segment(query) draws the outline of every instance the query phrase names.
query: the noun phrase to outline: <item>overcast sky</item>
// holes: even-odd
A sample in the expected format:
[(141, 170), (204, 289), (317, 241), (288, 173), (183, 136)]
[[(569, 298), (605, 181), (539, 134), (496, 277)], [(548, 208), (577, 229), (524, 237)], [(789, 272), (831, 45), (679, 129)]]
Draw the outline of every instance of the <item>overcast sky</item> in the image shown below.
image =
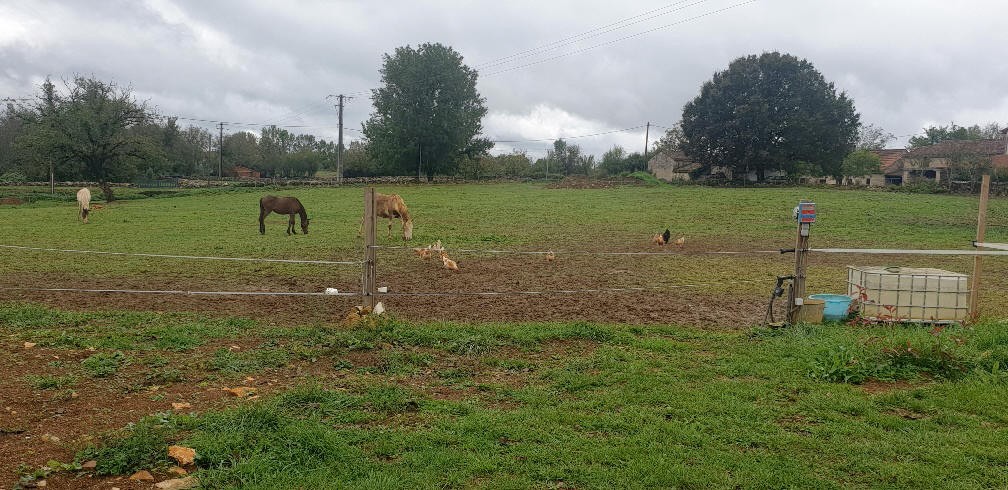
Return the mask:
[(518, 143), (498, 143), (495, 153), (521, 147), (540, 157), (553, 138), (564, 136), (596, 155), (617, 143), (634, 152), (644, 149), (644, 123), (652, 122), (651, 141), (679, 119), (683, 105), (697, 94), (702, 83), (737, 57), (775, 50), (806, 58), (853, 99), (863, 119), (901, 137), (889, 146), (901, 147), (909, 137), (931, 123), (1008, 123), (1007, 1), (730, 0), (644, 1), (378, 1), (314, 2), (161, 0), (92, 2), (88, 1), (1, 0), (0, 7), (0, 97), (29, 97), (47, 75), (57, 79), (79, 73), (128, 85), (164, 115), (255, 124), (228, 126), (225, 131), (258, 130), (260, 123), (306, 127), (289, 129), (334, 139), (337, 115), (327, 94), (354, 94), (345, 111), (346, 137), (354, 140), (371, 110), (369, 89), (378, 85), (381, 57), (399, 46), (435, 41), (454, 47), (480, 74), (478, 87), (489, 109), (483, 133), (494, 140), (522, 140)]

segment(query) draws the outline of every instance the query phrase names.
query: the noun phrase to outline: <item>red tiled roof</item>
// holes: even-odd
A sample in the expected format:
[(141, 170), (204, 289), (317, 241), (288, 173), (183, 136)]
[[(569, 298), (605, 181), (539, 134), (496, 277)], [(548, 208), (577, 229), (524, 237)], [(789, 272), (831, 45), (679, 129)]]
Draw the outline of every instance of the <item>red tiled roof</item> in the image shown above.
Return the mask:
[(901, 169), (897, 162), (909, 153), (904, 149), (884, 149), (882, 150), (872, 150), (872, 153), (876, 154), (880, 159), (881, 163), (880, 166), (882, 173), (886, 174), (892, 172), (900, 172)]
[(909, 151), (908, 158), (936, 158), (965, 155), (986, 156), (991, 156), (1005, 154), (1006, 144), (1004, 140), (1000, 139), (990, 139), (986, 140), (947, 140), (939, 143), (918, 148)]

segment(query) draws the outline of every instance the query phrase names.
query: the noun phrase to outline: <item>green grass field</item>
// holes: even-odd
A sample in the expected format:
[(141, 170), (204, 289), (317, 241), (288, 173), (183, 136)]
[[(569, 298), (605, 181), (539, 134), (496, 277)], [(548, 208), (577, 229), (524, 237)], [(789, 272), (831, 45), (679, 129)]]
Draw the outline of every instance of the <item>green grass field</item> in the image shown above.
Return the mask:
[[(59, 488), (109, 488), (115, 476), (146, 468), (166, 480), (170, 443), (196, 448), (195, 474), (205, 488), (784, 488), (1002, 488), (1008, 486), (1008, 316), (1002, 292), (1006, 283), (1004, 258), (986, 258), (988, 315), (978, 324), (934, 329), (912, 325), (813, 325), (774, 330), (742, 323), (728, 327), (677, 321), (641, 324), (574, 321), (457, 321), (392, 317), (354, 326), (187, 312), (153, 312), (43, 306), (27, 296), (2, 303), (0, 367), (0, 476), (29, 484), (43, 478)], [(648, 236), (667, 227), (691, 237), (688, 251), (776, 249), (793, 244), (791, 210), (799, 198), (814, 198), (820, 211), (812, 246), (967, 248), (975, 232), (976, 198), (820, 189), (718, 189), (668, 186), (587, 190), (496, 184), (397, 187), (415, 213), (417, 243), (441, 240), (451, 247), (573, 251), (649, 250)], [(309, 236), (281, 237), (286, 220), (271, 218), (265, 237), (257, 234), (257, 200), (266, 190), (200, 191), (125, 201), (95, 212), (90, 226), (76, 224), (73, 202), (40, 200), (0, 209), (5, 244), (154, 253), (325, 259), (357, 258), (361, 188), (277, 190), (300, 197), (313, 219)], [(95, 276), (142, 285), (146, 276), (238, 287), (254, 276), (312, 279), (330, 272), (306, 265), (157, 262), (0, 250), (0, 274), (23, 282)], [(743, 256), (641, 263), (641, 281), (687, 281), (716, 276), (760, 280), (737, 291), (709, 288), (708, 293), (762, 296), (769, 287), (768, 274), (787, 272), (787, 259)], [(810, 277), (810, 288), (835, 287), (848, 258), (822, 258)], [(1006, 242), (1008, 201), (992, 200), (987, 240)], [(606, 268), (635, 266), (628, 261), (582, 265), (589, 282), (601, 279)], [(254, 386), (258, 399), (239, 399), (221, 392), (220, 387)], [(384, 252), (384, 265), (406, 271), (413, 259)], [(941, 266), (967, 272), (972, 260), (954, 259)], [(40, 441), (43, 432), (61, 437), (59, 444)], [(191, 402), (192, 408), (172, 411), (170, 402)], [(95, 470), (80, 470), (81, 462), (96, 460)], [(925, 266), (930, 259), (912, 258), (908, 263)], [(0, 197), (24, 191), (0, 188)]]

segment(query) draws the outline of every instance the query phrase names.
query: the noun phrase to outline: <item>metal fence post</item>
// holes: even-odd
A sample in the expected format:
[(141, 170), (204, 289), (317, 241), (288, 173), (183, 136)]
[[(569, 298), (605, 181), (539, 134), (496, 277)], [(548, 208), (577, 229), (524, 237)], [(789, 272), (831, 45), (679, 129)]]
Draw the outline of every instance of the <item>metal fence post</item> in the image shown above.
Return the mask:
[(365, 259), (362, 286), (362, 294), (364, 298), (364, 306), (373, 310), (376, 303), (376, 287), (375, 283), (376, 267), (375, 238), (375, 224), (376, 220), (375, 211), (375, 191), (373, 187), (365, 188), (364, 199)]

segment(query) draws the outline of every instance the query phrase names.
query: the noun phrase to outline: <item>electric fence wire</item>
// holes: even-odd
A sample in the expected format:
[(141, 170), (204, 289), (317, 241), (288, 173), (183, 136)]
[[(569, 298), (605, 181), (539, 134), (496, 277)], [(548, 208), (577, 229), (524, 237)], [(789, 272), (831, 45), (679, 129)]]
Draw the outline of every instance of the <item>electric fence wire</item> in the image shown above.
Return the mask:
[(295, 296), (334, 296), (339, 297), (360, 296), (360, 293), (340, 292), (303, 292), (281, 291), (213, 291), (191, 290), (157, 290), (101, 288), (71, 288), (67, 287), (59, 288), (27, 287), (0, 287), (0, 290), (9, 291), (60, 292), (79, 293), (109, 293), (132, 294), (173, 295), (204, 296), (282, 296), (286, 297)]
[(335, 265), (359, 265), (361, 261), (337, 261), (321, 260), (287, 259), (209, 256), (183, 255), (144, 253), (117, 252), (73, 249), (63, 249), (9, 245), (3, 244), (0, 248), (14, 250), (18, 250), (61, 253), (88, 254), (118, 256), (130, 256), (156, 258), (231, 261), (300, 264)]

